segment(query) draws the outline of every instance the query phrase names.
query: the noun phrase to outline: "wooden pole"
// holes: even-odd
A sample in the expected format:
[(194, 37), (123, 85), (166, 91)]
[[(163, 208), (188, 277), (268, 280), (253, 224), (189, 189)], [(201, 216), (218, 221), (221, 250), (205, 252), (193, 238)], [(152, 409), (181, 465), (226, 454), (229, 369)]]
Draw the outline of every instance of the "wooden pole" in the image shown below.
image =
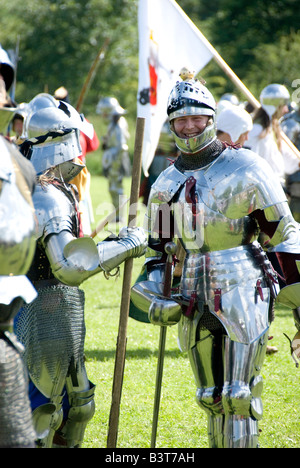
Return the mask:
[[(195, 33), (206, 47), (211, 53), (213, 58), (215, 61), (230, 79), (240, 91), (244, 94), (248, 101), (252, 104), (255, 109), (259, 109), (261, 106), (260, 102), (258, 101), (244, 84), (233, 71), (216, 50), (191, 20), (179, 6), (174, 1), (174, 7), (177, 8), (179, 13), (183, 16)], [(300, 160), (300, 153), (296, 146), (292, 142), (282, 130), (280, 130), (281, 137)]]
[[(261, 108), (261, 104), (253, 95), (244, 84), (231, 69), (218, 53), (215, 51), (214, 59), (231, 80), (242, 93), (246, 96), (248, 100), (253, 106), (255, 110)], [(285, 142), (289, 148), (293, 151), (296, 156), (300, 159), (300, 153), (298, 149), (283, 131), (282, 129), (279, 129), (281, 137)]]
[(97, 55), (90, 68), (90, 69), (83, 86), (81, 90), (81, 92), (76, 105), (76, 109), (79, 113), (80, 112), (86, 95), (91, 85), (91, 84), (94, 79), (96, 72), (101, 60), (103, 59), (105, 52), (109, 42), (109, 39), (107, 38), (102, 46), (99, 51)]
[(165, 348), (167, 332), (167, 326), (161, 326), (160, 329), (158, 356), (156, 376), (155, 393), (154, 400), (153, 413), (152, 426), (151, 439), (151, 443), (150, 447), (155, 449), (156, 445), (156, 441), (158, 422), (159, 412), (160, 408), (161, 390), (163, 374), (164, 358), (165, 352)]
[[(109, 421), (107, 444), (107, 448), (115, 448), (117, 444), (117, 438), (122, 388), (125, 363), (126, 346), (127, 338), (127, 327), (129, 312), (131, 284), (131, 280), (133, 263), (133, 258), (129, 258), (124, 262), (123, 283), (120, 309), (119, 328), (118, 337), (117, 341), (112, 395), (112, 400)], [(137, 118), (134, 153), (133, 157), (132, 178), (130, 201), (130, 206), (128, 220), (128, 226), (132, 227), (135, 226), (137, 214), (136, 208), (138, 203), (142, 161), (142, 150), (144, 130), (145, 118)]]

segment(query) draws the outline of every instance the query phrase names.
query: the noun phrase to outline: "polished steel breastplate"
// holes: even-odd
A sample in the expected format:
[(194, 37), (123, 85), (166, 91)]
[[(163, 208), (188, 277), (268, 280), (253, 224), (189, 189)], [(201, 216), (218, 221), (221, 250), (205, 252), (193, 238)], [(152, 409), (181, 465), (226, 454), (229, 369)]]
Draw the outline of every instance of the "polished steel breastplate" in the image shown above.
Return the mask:
[(199, 170), (192, 173), (179, 193), (178, 200), (173, 206), (176, 233), (181, 240), (186, 251), (191, 253), (230, 249), (239, 246), (252, 242), (255, 238), (256, 224), (247, 216), (238, 216), (234, 219), (227, 217), (220, 209), (215, 194), (214, 187), (209, 187), (203, 170)]

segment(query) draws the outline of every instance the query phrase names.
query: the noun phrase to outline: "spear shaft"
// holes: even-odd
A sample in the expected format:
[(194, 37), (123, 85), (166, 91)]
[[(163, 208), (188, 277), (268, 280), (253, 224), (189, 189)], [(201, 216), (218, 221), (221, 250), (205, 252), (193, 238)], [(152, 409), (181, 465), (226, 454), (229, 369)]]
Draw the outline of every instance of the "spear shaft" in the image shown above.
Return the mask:
[[(155, 448), (159, 413), (160, 406), (161, 392), (163, 372), (165, 349), (166, 338), (167, 330), (167, 326), (160, 326), (160, 332), (158, 354), (157, 368), (156, 377), (155, 392), (153, 414), (152, 428), (151, 441), (151, 448)], [(165, 245), (165, 250), (167, 254), (167, 259), (166, 263), (163, 293), (163, 297), (170, 297), (171, 293), (172, 279), (172, 275), (173, 257), (176, 251), (176, 243), (170, 242)]]
[[(115, 363), (111, 405), (107, 443), (107, 448), (115, 448), (117, 444), (117, 439), (119, 418), (121, 397), (125, 364), (126, 347), (127, 337), (127, 325), (129, 313), (131, 282), (133, 262), (133, 258), (128, 258), (124, 264), (123, 281), (120, 312), (118, 337), (117, 341)], [(142, 158), (142, 150), (144, 130), (145, 118), (137, 118), (134, 153), (133, 158), (131, 191), (130, 198), (130, 206), (128, 220), (128, 226), (134, 227), (136, 221), (140, 182)]]
[(83, 86), (76, 105), (76, 109), (79, 113), (80, 112), (86, 95), (94, 79), (97, 70), (101, 60), (104, 58), (105, 52), (109, 42), (109, 39), (106, 39), (104, 43), (100, 49), (97, 55), (90, 68), (90, 69)]

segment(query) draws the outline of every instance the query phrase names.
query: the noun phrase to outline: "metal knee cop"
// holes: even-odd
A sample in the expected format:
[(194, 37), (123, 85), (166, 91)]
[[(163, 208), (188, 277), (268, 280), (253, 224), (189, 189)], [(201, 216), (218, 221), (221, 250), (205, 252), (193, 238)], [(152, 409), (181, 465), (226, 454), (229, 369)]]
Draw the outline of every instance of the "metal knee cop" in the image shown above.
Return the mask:
[(95, 410), (94, 396), (95, 392), (95, 385), (90, 383), (90, 389), (85, 391), (73, 392), (69, 395), (70, 407), (66, 423), (58, 433), (65, 441), (68, 448), (80, 448), (84, 437), (84, 433), (88, 422), (93, 417)]

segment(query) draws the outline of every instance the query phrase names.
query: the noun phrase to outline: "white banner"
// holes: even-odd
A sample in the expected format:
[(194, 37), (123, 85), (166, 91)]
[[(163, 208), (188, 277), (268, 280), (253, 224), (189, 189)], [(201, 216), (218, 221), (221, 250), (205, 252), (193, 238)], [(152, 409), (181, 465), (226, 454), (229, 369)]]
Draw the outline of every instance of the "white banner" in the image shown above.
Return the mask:
[(139, 36), (139, 83), (137, 101), (137, 116), (145, 118), (142, 165), (144, 174), (148, 177), (148, 171), (154, 156), (163, 124), (167, 117), (166, 111), (168, 97), (176, 81), (180, 80), (179, 75), (181, 68), (186, 67), (198, 73), (213, 57), (213, 50), (210, 44), (202, 34), (174, 0), (140, 0), (138, 14)]

